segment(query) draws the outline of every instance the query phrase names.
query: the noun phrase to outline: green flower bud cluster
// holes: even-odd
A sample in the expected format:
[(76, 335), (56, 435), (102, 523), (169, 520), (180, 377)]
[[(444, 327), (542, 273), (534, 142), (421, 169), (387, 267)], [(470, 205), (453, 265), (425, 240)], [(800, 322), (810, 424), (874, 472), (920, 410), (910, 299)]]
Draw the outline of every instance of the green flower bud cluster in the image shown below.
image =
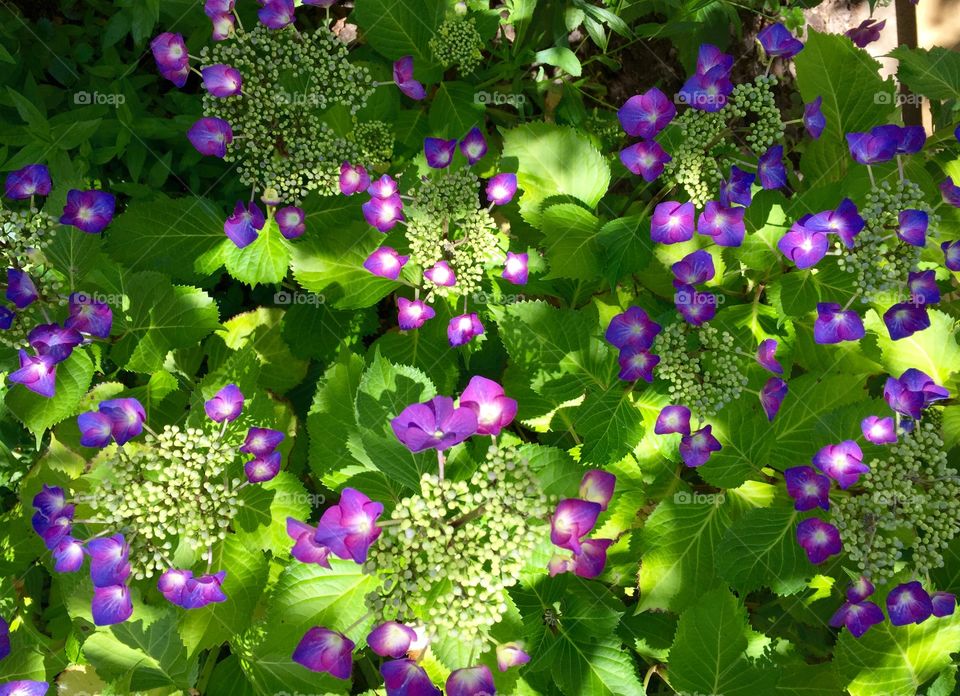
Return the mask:
[(870, 461), (870, 470), (860, 478), (861, 491), (834, 499), (833, 520), (839, 531), (847, 554), (865, 576), (882, 582), (894, 576), (897, 563), (905, 560), (917, 575), (923, 575), (943, 565), (945, 548), (960, 530), (960, 474), (948, 465), (944, 444), (938, 426), (927, 417), (909, 433), (900, 433), (900, 440), (889, 447), (887, 458)]
[(665, 180), (684, 188), (690, 199), (698, 207), (702, 207), (715, 196), (725, 172), (713, 151), (720, 142), (722, 133), (726, 126), (725, 114), (721, 111), (709, 113), (689, 108), (672, 121), (680, 130), (681, 135), (678, 145), (669, 152), (673, 159), (665, 165), (664, 174)]
[(350, 64), (348, 49), (324, 26), (311, 33), (301, 33), (291, 27), (278, 31), (259, 26), (250, 31), (237, 33), (234, 39), (201, 49), (201, 65), (224, 63), (238, 69), (243, 78), (242, 94), (222, 99), (206, 93), (202, 99), (205, 116), (220, 118), (231, 124), (236, 138), (227, 150), (226, 162), (236, 162), (241, 182), (259, 189), (275, 188), (284, 201), (297, 201), (313, 190), (329, 196), (337, 193), (340, 164), (345, 161), (373, 164), (382, 160), (389, 144), (392, 155), (392, 140), (379, 141), (372, 152), (365, 148), (372, 135), (369, 129), (348, 138), (338, 134), (324, 120), (324, 113), (333, 107), (348, 112), (356, 129), (356, 116), (374, 90), (374, 83), (367, 68)]
[(411, 191), (414, 202), (404, 210), (407, 215), (406, 235), (409, 242), (412, 260), (423, 269), (428, 269), (441, 260), (446, 260), (456, 276), (456, 284), (451, 287), (436, 286), (427, 279), (423, 279), (428, 303), (436, 296), (447, 297), (451, 295), (466, 296), (479, 290), (485, 267), (504, 258), (500, 236), (493, 218), (486, 209), (481, 208), (478, 189), (481, 182), (468, 167), (440, 170), (423, 179), (421, 185)]
[(655, 339), (651, 351), (662, 359), (656, 368), (656, 375), (669, 383), (668, 388), (672, 403), (685, 405), (702, 420), (715, 415), (727, 404), (739, 398), (748, 381), (746, 373), (747, 359), (741, 351), (737, 350), (734, 337), (728, 331), (722, 331), (706, 323), (697, 328), (683, 321), (665, 327)]
[(940, 220), (925, 202), (920, 186), (908, 180), (903, 180), (892, 186), (888, 181), (881, 182), (867, 194), (865, 206), (859, 211), (866, 223), (864, 229), (856, 236), (854, 249), (847, 249), (838, 242), (834, 246), (843, 253), (837, 258), (841, 268), (856, 275), (856, 285), (861, 295), (861, 303), (870, 303), (876, 301), (878, 295), (902, 292), (906, 286), (909, 271), (916, 270), (923, 249), (902, 242), (897, 235), (899, 224), (898, 216), (902, 210), (914, 209), (926, 211), (929, 219), (928, 234), (933, 234)]
[(469, 480), (454, 481), (427, 474), (421, 478), (421, 494), (402, 499), (391, 514), (392, 526), (385, 527), (381, 539), (372, 547), (364, 571), (376, 575), (379, 587), (366, 598), (368, 606), (383, 620), (396, 620), (410, 624), (425, 623), (433, 634), (455, 637), (479, 650), (488, 649), (488, 630), (501, 620), (507, 610), (507, 589), (515, 584), (524, 565), (546, 529), (545, 521), (549, 513), (548, 498), (541, 492), (531, 471), (515, 448), (493, 445)]
[(67, 301), (66, 288), (59, 275), (53, 272), (43, 252), (52, 243), (59, 229), (59, 220), (43, 211), (35, 208), (15, 210), (0, 207), (0, 258), (5, 268), (17, 268), (29, 274), (41, 299), (22, 310), (16, 310), (16, 316), (9, 330), (0, 331), (0, 345), (13, 349), (27, 348), (27, 335), (36, 325), (50, 323), (42, 311), (52, 305), (64, 305)]
[(457, 17), (444, 22), (429, 42), (429, 46), (436, 62), (445, 67), (457, 66), (461, 74), (466, 75), (471, 74), (483, 59), (482, 50), (484, 46), (484, 42), (478, 31), (473, 17), (461, 18)]
[(729, 123), (739, 118), (749, 130), (744, 139), (757, 158), (782, 138), (785, 128), (772, 89), (777, 83), (776, 76), (760, 75), (751, 83), (744, 83), (736, 85), (725, 106), (721, 111)]
[(212, 545), (226, 538), (231, 522), (244, 502), (237, 496), (242, 479), (232, 477), (237, 445), (199, 428), (168, 425), (155, 437), (146, 435), (143, 444), (129, 443), (121, 447), (111, 446), (100, 455), (104, 476), (92, 494), (79, 498), (91, 506), (93, 522), (125, 534), (131, 548), (130, 555), (133, 576), (137, 579), (150, 578), (172, 566), (171, 559), (178, 549), (199, 553), (201, 559), (208, 559)]

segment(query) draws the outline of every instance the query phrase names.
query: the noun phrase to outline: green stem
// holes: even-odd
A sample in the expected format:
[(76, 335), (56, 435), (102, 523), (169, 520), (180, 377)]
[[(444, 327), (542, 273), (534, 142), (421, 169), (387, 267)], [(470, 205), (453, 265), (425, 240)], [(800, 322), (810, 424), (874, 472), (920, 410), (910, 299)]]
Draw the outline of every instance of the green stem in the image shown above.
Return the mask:
[(200, 694), (205, 693), (207, 685), (211, 677), (217, 662), (221, 648), (218, 644), (215, 648), (211, 648), (207, 653), (202, 671), (197, 683), (197, 689)]

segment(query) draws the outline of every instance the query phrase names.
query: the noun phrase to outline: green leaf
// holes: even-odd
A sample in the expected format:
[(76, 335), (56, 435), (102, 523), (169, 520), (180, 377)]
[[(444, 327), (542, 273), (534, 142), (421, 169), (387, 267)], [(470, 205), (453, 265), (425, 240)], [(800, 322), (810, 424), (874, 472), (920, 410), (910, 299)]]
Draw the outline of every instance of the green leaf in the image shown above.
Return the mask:
[(264, 387), (280, 393), (284, 393), (301, 382), (306, 375), (308, 363), (294, 356), (281, 334), (281, 322), (285, 314), (281, 309), (260, 308), (240, 314), (223, 323), (223, 329), (217, 332), (222, 338), (229, 349), (238, 350), (248, 347), (253, 349), (261, 365), (260, 382)]
[(205, 607), (184, 612), (180, 622), (180, 634), (190, 654), (224, 643), (248, 628), (255, 608), (267, 581), (267, 557), (238, 536), (231, 535), (214, 549), (213, 567), (227, 570), (222, 587), (229, 600), (225, 602), (212, 604)]
[(286, 275), (290, 260), (292, 244), (283, 237), (275, 220), (270, 218), (255, 240), (245, 248), (238, 248), (230, 239), (222, 242), (224, 263), (231, 276), (243, 283), (255, 287), (259, 284), (275, 284), (281, 282)]
[(646, 216), (631, 216), (611, 220), (601, 227), (598, 237), (600, 248), (600, 267), (607, 281), (612, 285), (625, 276), (639, 273), (649, 264), (652, 254), (653, 246), (648, 236), (650, 222)]
[(928, 49), (901, 46), (891, 51), (890, 55), (898, 61), (897, 76), (900, 82), (908, 87), (912, 92), (934, 100), (960, 99), (960, 56), (955, 51), (939, 46)]
[(638, 582), (640, 596), (637, 611), (656, 609), (679, 611), (720, 583), (715, 563), (716, 550), (730, 524), (730, 512), (723, 496), (717, 496), (708, 501), (679, 490), (672, 498), (661, 501), (636, 538), (642, 560)]
[(484, 114), (484, 106), (475, 100), (476, 89), (473, 85), (462, 82), (445, 82), (441, 84), (433, 98), (429, 113), (429, 123), (432, 137), (462, 138), (471, 128), (483, 122)]
[(638, 444), (644, 433), (642, 412), (633, 404), (629, 391), (620, 385), (615, 385), (606, 391), (590, 393), (573, 415), (573, 426), (582, 439), (581, 460), (596, 466), (602, 467), (619, 460)]
[(950, 653), (960, 651), (960, 615), (939, 618), (931, 617), (921, 624), (896, 627), (887, 622), (875, 626), (858, 640), (845, 630), (841, 634), (836, 647), (836, 669), (844, 678), (850, 696), (914, 696), (921, 685), (933, 678), (951, 663)]
[(512, 594), (524, 620), (526, 648), (532, 658), (527, 668), (532, 672), (548, 671), (564, 696), (642, 696), (645, 692), (635, 672), (634, 665), (616, 635), (616, 628), (624, 609), (602, 585), (565, 575), (555, 578), (543, 578), (530, 587), (517, 588)]
[(865, 325), (868, 330), (876, 332), (878, 342), (881, 352), (883, 365), (890, 374), (897, 377), (910, 367), (919, 369), (932, 377), (937, 384), (944, 385), (950, 381), (951, 376), (960, 370), (960, 347), (954, 327), (954, 319), (940, 310), (927, 309), (931, 324), (929, 328), (902, 339), (892, 340), (886, 327), (875, 311), (868, 311), (865, 320)]
[(534, 57), (534, 63), (542, 63), (560, 68), (572, 76), (578, 77), (582, 74), (582, 70), (580, 62), (575, 53), (566, 47), (551, 47), (537, 52)]
[(307, 417), (307, 430), (309, 434), (309, 460), (312, 471), (320, 478), (331, 472), (338, 471), (354, 461), (348, 449), (348, 439), (356, 430), (356, 419), (353, 408), (344, 406), (354, 404), (365, 365), (361, 357), (344, 350), (336, 362), (330, 366), (319, 381), (312, 405)]
[(880, 64), (864, 50), (856, 47), (847, 37), (831, 34), (822, 34), (810, 28), (804, 50), (795, 57), (797, 84), (804, 102), (810, 103), (818, 97), (823, 97), (822, 110), (826, 120), (825, 130), (818, 140), (807, 143), (800, 167), (813, 186), (822, 181), (841, 181), (849, 166), (855, 166), (847, 151), (845, 133), (868, 130), (872, 126), (888, 123), (895, 106), (893, 82), (889, 79), (883, 80), (879, 74)]
[(408, 55), (414, 57), (414, 76), (422, 81), (432, 82), (440, 79), (440, 69), (434, 65), (429, 42), (444, 21), (446, 10), (445, 3), (428, 0), (365, 0), (357, 5), (350, 16), (372, 47), (387, 58), (393, 61)]
[(601, 271), (599, 259), (601, 249), (598, 238), (599, 219), (581, 206), (570, 203), (562, 203), (550, 206), (543, 211), (541, 224), (544, 235), (545, 252), (550, 265), (550, 272), (545, 278), (566, 278), (593, 281)]
[(238, 539), (252, 548), (272, 551), (276, 556), (284, 556), (289, 552), (290, 541), (286, 531), (286, 517), (304, 520), (312, 516), (314, 504), (322, 501), (309, 494), (296, 476), (282, 470), (273, 480), (244, 488), (241, 497), (243, 504), (235, 518)]
[(90, 386), (94, 371), (94, 365), (86, 350), (79, 349), (73, 351), (68, 359), (57, 365), (55, 395), (51, 398), (47, 398), (28, 390), (24, 386), (17, 384), (12, 386), (6, 394), (5, 403), (12, 413), (39, 439), (48, 428), (77, 413), (80, 402)]
[(717, 588), (698, 597), (695, 603), (681, 615), (675, 639), (670, 651), (669, 669), (670, 683), (674, 689), (683, 693), (721, 694), (725, 696), (749, 696), (771, 693), (777, 681), (778, 671), (771, 665), (757, 666), (746, 656), (748, 627), (746, 610), (726, 588)]
[(739, 592), (745, 593), (769, 586), (780, 595), (792, 594), (803, 589), (805, 578), (812, 574), (811, 566), (796, 540), (796, 525), (799, 520), (798, 513), (790, 507), (778, 507), (752, 509), (735, 521), (727, 531), (717, 550), (718, 570), (721, 576)]
[(108, 627), (102, 627), (89, 636), (83, 644), (83, 652), (100, 676), (107, 679), (128, 679), (131, 690), (148, 690), (156, 688), (173, 687), (184, 690), (192, 688), (197, 674), (197, 659), (188, 659), (187, 650), (179, 638), (174, 614), (171, 609), (160, 618), (147, 625), (141, 620), (134, 623), (127, 622)]
[(524, 219), (534, 225), (539, 225), (541, 216), (540, 205), (545, 199), (557, 196), (572, 196), (592, 208), (596, 207), (606, 192), (610, 182), (609, 166), (605, 158), (588, 138), (572, 128), (543, 123), (530, 123), (515, 128), (504, 133), (503, 158), (514, 158), (518, 163), (517, 171), (519, 188), (523, 191), (520, 205)]

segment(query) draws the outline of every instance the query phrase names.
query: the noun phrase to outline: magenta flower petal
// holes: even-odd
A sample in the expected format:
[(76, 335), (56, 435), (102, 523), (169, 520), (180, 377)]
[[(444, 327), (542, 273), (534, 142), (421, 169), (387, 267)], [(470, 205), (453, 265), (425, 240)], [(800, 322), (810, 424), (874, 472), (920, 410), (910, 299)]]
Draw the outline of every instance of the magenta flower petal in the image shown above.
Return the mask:
[(804, 550), (811, 564), (820, 564), (832, 555), (840, 553), (842, 546), (839, 531), (832, 525), (817, 518), (809, 518), (800, 522), (797, 527), (797, 539), (799, 544)]
[(213, 41), (222, 41), (228, 39), (234, 34), (235, 26), (235, 18), (232, 14), (222, 13), (210, 16), (212, 27), (212, 32), (211, 37)]
[(398, 303), (398, 324), (400, 329), (405, 330), (411, 330), (419, 328), (427, 321), (435, 316), (435, 310), (424, 302), (419, 300), (409, 300), (403, 297), (399, 297), (397, 301)]
[(447, 332), (449, 345), (455, 347), (468, 343), (475, 337), (484, 334), (484, 328), (476, 313), (470, 313), (453, 317), (448, 324)]
[(658, 142), (652, 141), (641, 141), (630, 145), (619, 152), (620, 159), (625, 168), (634, 174), (641, 176), (645, 181), (650, 182), (656, 180), (662, 173), (666, 164), (673, 159)]
[(655, 338), (661, 332), (661, 326), (652, 321), (642, 307), (632, 306), (625, 311), (615, 316), (610, 322), (605, 333), (606, 340), (618, 348), (634, 348), (645, 351), (651, 347)]
[(699, 234), (712, 237), (714, 242), (719, 246), (728, 247), (738, 247), (742, 244), (746, 232), (744, 220), (745, 207), (728, 208), (715, 201), (708, 201), (699, 219), (697, 229)]
[(227, 237), (239, 248), (244, 248), (257, 239), (265, 224), (265, 216), (258, 206), (252, 201), (246, 205), (241, 201), (237, 201), (234, 211), (224, 222), (224, 231)]
[(44, 696), (48, 693), (49, 683), (44, 681), (24, 680), (17, 680), (8, 682), (4, 684), (0, 684), (0, 696)]
[(512, 642), (496, 646), (496, 653), (498, 668), (501, 672), (506, 672), (512, 667), (519, 666), (528, 663), (531, 659), (529, 654), (525, 652), (519, 643)]
[(485, 191), (487, 197), (490, 202), (497, 205), (505, 205), (512, 200), (517, 190), (518, 184), (516, 174), (507, 172), (497, 174), (490, 178), (487, 184)]
[(618, 378), (625, 381), (634, 381), (642, 379), (650, 384), (653, 380), (653, 370), (660, 361), (660, 357), (642, 349), (631, 346), (621, 349), (618, 360), (620, 367)]
[(16, 200), (28, 199), (35, 195), (44, 196), (48, 195), (52, 188), (52, 182), (48, 168), (41, 164), (31, 164), (8, 174), (6, 178), (4, 195), (8, 198)]
[(690, 253), (678, 262), (672, 264), (671, 269), (677, 281), (684, 284), (695, 285), (704, 283), (714, 278), (715, 270), (712, 254), (702, 249)]
[(275, 218), (282, 236), (287, 239), (294, 239), (298, 238), (306, 232), (305, 213), (303, 209), (296, 206), (286, 206), (276, 211)]
[(136, 398), (120, 398), (101, 402), (98, 408), (99, 412), (105, 415), (111, 420), (113, 436), (118, 445), (122, 445), (141, 434), (146, 417), (142, 404)]
[(676, 114), (676, 108), (671, 99), (666, 96), (662, 91), (656, 88), (652, 88), (643, 94), (630, 97), (620, 109), (617, 114), (622, 127), (628, 135), (649, 140), (654, 137), (669, 124)]
[(222, 388), (209, 400), (205, 401), (204, 408), (207, 416), (212, 420), (219, 423), (224, 421), (231, 422), (239, 417), (244, 405), (244, 396), (238, 387), (234, 384), (228, 384)]
[(261, 8), (258, 12), (258, 18), (261, 23), (269, 28), (274, 30), (281, 29), (290, 25), (295, 21), (294, 0), (264, 0)]
[(884, 314), (883, 319), (892, 340), (896, 341), (910, 336), (929, 327), (930, 320), (925, 306), (908, 303), (899, 303), (890, 307)]
[(426, 95), (425, 86), (413, 77), (414, 64), (413, 66), (413, 56), (404, 56), (393, 63), (393, 78), (395, 83), (402, 93), (410, 98), (418, 101), (424, 99)]
[(504, 427), (508, 426), (513, 420), (517, 411), (517, 403), (514, 399), (507, 397), (501, 385), (494, 381), (480, 376), (473, 376), (460, 397), (459, 405), (470, 409), (476, 414), (477, 422), (477, 434), (486, 435), (498, 435)]
[(776, 416), (788, 391), (788, 383), (779, 377), (774, 376), (769, 378), (760, 392), (760, 401), (768, 420), (772, 422)]
[(166, 32), (159, 35), (152, 40), (150, 45), (152, 54), (160, 71), (180, 70), (188, 66), (189, 62), (188, 50), (182, 35), (177, 33)]
[(126, 621), (133, 614), (133, 607), (129, 589), (124, 585), (115, 585), (113, 586), (95, 588), (91, 607), (94, 624), (98, 626), (112, 625)]
[(599, 504), (602, 510), (606, 510), (614, 492), (616, 478), (614, 474), (598, 469), (591, 469), (586, 472), (582, 478), (578, 494), (581, 499)]
[(683, 203), (668, 201), (657, 204), (651, 222), (651, 239), (655, 242), (670, 244), (688, 241), (693, 238), (695, 209), (692, 202)]
[(931, 616), (933, 612), (933, 605), (929, 595), (918, 581), (911, 581), (900, 585), (889, 592), (886, 601), (887, 609), (891, 624), (895, 626), (901, 626), (911, 624), (919, 624)]
[(225, 64), (216, 64), (202, 68), (201, 72), (205, 89), (212, 95), (219, 98), (225, 98), (237, 95), (241, 92), (243, 80), (241, 74), (237, 69)]
[(862, 321), (854, 310), (843, 310), (838, 303), (817, 303), (817, 318), (814, 323), (814, 341), (819, 344), (833, 344), (845, 341), (855, 341), (864, 337), (865, 331)]
[(194, 148), (202, 155), (224, 158), (229, 144), (233, 142), (233, 132), (229, 123), (221, 118), (205, 117), (194, 123), (188, 131), (187, 136)]
[(403, 266), (409, 261), (409, 256), (405, 255), (400, 255), (395, 249), (385, 246), (379, 248), (369, 255), (363, 264), (363, 267), (374, 275), (391, 280), (398, 280)]
[(84, 557), (83, 544), (75, 538), (67, 536), (62, 539), (52, 551), (52, 555), (55, 561), (54, 570), (59, 573), (76, 572), (83, 566)]
[(862, 462), (863, 456), (862, 450), (854, 440), (847, 440), (838, 444), (828, 445), (820, 449), (813, 458), (813, 464), (831, 478), (836, 481), (841, 489), (846, 489), (857, 482), (861, 474), (868, 472), (870, 468)]
[(240, 452), (257, 456), (265, 456), (273, 452), (279, 445), (285, 437), (283, 433), (276, 430), (264, 428), (252, 427), (248, 431), (244, 444), (239, 449)]
[(830, 620), (830, 626), (838, 628), (842, 626), (846, 627), (855, 638), (860, 638), (872, 626), (883, 622), (884, 618), (883, 613), (879, 606), (870, 601), (862, 601), (857, 603), (847, 602), (840, 607)]
[(679, 450), (682, 459), (687, 467), (697, 467), (706, 463), (713, 452), (723, 449), (719, 442), (712, 434), (712, 425), (706, 425), (700, 429), (682, 437)]
[(779, 375), (783, 375), (783, 368), (775, 356), (778, 345), (778, 342), (774, 339), (765, 339), (758, 346), (756, 357), (757, 362), (765, 369), (775, 374)]
[(424, 271), (424, 277), (433, 284), (439, 287), (453, 287), (456, 283), (456, 277), (454, 272), (446, 261), (441, 260), (436, 263), (430, 268)]
[(488, 149), (487, 142), (479, 128), (474, 127), (469, 131), (459, 143), (459, 148), (461, 152), (467, 160), (468, 164), (472, 165), (479, 161), (487, 153)]
[(465, 405), (455, 409), (451, 397), (437, 396), (427, 402), (409, 405), (398, 416), (391, 420), (391, 427), (398, 440), (414, 453), (429, 449), (445, 450), (462, 442), (477, 432), (478, 425), (476, 413)]
[(286, 523), (286, 531), (289, 537), (295, 542), (290, 554), (301, 563), (315, 563), (323, 567), (330, 568), (328, 557), (331, 549), (316, 542), (316, 528), (288, 516)]
[(576, 554), (581, 552), (581, 539), (592, 531), (603, 508), (599, 503), (578, 499), (564, 499), (558, 503), (554, 513), (550, 518), (551, 530), (551, 542), (555, 545), (572, 551)]
[(447, 140), (439, 138), (428, 137), (424, 141), (424, 152), (428, 166), (435, 169), (442, 169), (448, 167), (452, 162), (456, 149), (457, 142), (456, 139)]
[(613, 544), (613, 540), (605, 539), (590, 539), (583, 542), (581, 552), (574, 555), (572, 570), (579, 577), (590, 579), (596, 578), (603, 572), (606, 562), (607, 548)]
[(847, 601), (854, 603), (861, 602), (873, 594), (875, 588), (868, 578), (861, 576), (848, 584), (845, 594)]
[(83, 333), (102, 338), (109, 337), (112, 326), (112, 312), (108, 304), (96, 301), (81, 293), (72, 293), (69, 297), (69, 316), (64, 323), (64, 327), (75, 329)]
[(46, 357), (28, 355), (23, 349), (18, 352), (20, 368), (8, 374), (8, 378), (11, 382), (20, 384), (29, 390), (48, 398), (52, 398), (55, 393), (56, 369), (56, 362)]
[(685, 436), (690, 435), (690, 425), (691, 413), (690, 409), (682, 405), (668, 405), (661, 410), (656, 421), (654, 430), (655, 434), (669, 434), (680, 433)]
[(434, 686), (430, 678), (422, 667), (416, 664), (413, 660), (404, 659), (385, 661), (380, 668), (380, 672), (384, 679), (387, 696), (442, 696), (442, 692)]
[(400, 221), (404, 219), (403, 212), (403, 203), (398, 194), (387, 198), (373, 197), (362, 205), (362, 212), (367, 223), (384, 233), (388, 232)]
[(383, 657), (401, 658), (406, 655), (412, 643), (416, 642), (417, 636), (415, 631), (401, 623), (394, 621), (386, 621), (372, 630), (367, 637), (367, 643), (374, 652)]
[(345, 195), (352, 195), (357, 192), (366, 191), (370, 185), (370, 179), (364, 167), (360, 165), (354, 166), (347, 162), (341, 164), (339, 179), (339, 185), (341, 193)]
[(483, 694), (496, 695), (496, 689), (490, 669), (485, 664), (473, 667), (463, 668), (451, 672), (445, 684), (446, 696), (479, 696)]
[(29, 344), (39, 356), (50, 358), (56, 363), (61, 362), (69, 357), (75, 347), (83, 343), (83, 336), (75, 329), (61, 327), (55, 324), (43, 324), (35, 327), (29, 333), (27, 339)]
[(189, 580), (193, 578), (193, 571), (170, 568), (164, 571), (158, 581), (157, 586), (158, 589), (168, 601), (177, 606), (182, 606), (183, 602), (183, 594)]
[(351, 488), (344, 488), (339, 503), (325, 510), (318, 524), (315, 539), (316, 543), (329, 547), (332, 553), (345, 560), (352, 560), (361, 565), (366, 561), (369, 548), (381, 534), (382, 529), (376, 525), (376, 520), (383, 514), (383, 504), (371, 500), (361, 492)]
[(322, 627), (313, 627), (307, 631), (297, 646), (292, 656), (293, 661), (315, 672), (326, 672), (337, 678), (345, 680), (350, 678), (352, 669), (352, 655), (355, 645), (348, 637), (341, 633)]
[(60, 224), (73, 226), (87, 233), (94, 234), (101, 232), (107, 227), (113, 218), (115, 212), (116, 200), (113, 194), (95, 190), (80, 191), (75, 189), (68, 192), (67, 201), (60, 218)]
[(528, 264), (529, 258), (527, 253), (522, 253), (518, 254), (511, 252), (507, 252), (504, 268), (501, 277), (516, 285), (525, 285), (528, 280)]
[(247, 480), (251, 483), (262, 483), (271, 480), (276, 477), (280, 470), (282, 457), (279, 452), (275, 451), (268, 454), (256, 457), (245, 463), (244, 469)]
[(829, 477), (817, 473), (811, 466), (799, 466), (786, 469), (784, 475), (788, 495), (795, 500), (794, 506), (797, 511), (806, 511), (819, 507), (828, 511), (830, 507), (829, 493), (831, 484)]
[(824, 234), (837, 234), (847, 248), (853, 248), (857, 234), (865, 227), (865, 221), (859, 214), (857, 207), (849, 198), (844, 198), (835, 210), (821, 212), (808, 217), (802, 224), (805, 229)]
[(378, 179), (370, 183), (366, 190), (368, 194), (375, 198), (386, 199), (391, 199), (399, 194), (399, 187), (397, 181), (388, 174), (384, 174)]
[(693, 286), (675, 282), (676, 291), (674, 295), (674, 302), (676, 308), (686, 322), (694, 326), (699, 326), (713, 319), (716, 313), (718, 299), (714, 293), (697, 291)]
[(895, 425), (893, 418), (889, 417), (869, 416), (862, 420), (861, 425), (862, 432), (865, 439), (870, 442), (877, 445), (890, 444), (897, 442), (897, 437)]
[(227, 571), (221, 571), (215, 574), (208, 574), (188, 579), (182, 591), (179, 606), (185, 609), (192, 609), (201, 608), (210, 604), (224, 602), (228, 599), (221, 587)]

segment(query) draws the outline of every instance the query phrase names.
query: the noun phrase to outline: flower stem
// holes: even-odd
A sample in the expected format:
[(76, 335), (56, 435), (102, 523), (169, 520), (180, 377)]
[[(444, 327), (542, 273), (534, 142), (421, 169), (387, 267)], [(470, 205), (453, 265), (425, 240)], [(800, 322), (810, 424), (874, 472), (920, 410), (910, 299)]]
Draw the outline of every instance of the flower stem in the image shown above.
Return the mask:
[(438, 464), (438, 475), (440, 480), (443, 481), (445, 477), (445, 457), (442, 451), (438, 450), (437, 452)]

